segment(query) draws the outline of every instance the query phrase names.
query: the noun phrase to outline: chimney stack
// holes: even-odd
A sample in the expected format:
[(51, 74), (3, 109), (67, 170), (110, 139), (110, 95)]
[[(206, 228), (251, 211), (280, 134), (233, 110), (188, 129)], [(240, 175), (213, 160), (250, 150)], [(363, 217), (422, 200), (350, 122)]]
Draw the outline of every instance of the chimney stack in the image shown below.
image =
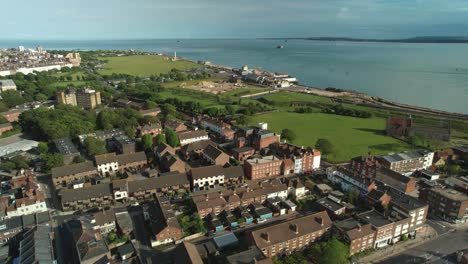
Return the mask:
[(358, 223), (357, 226), (359, 232), (361, 232), (362, 228), (361, 229), (361, 224)]
[(300, 233), (299, 232), (298, 224), (291, 224), (291, 227), (292, 229), (295, 233), (296, 234)]
[(316, 219), (318, 223), (322, 226), (324, 225), (324, 222), (323, 217), (319, 217)]
[(270, 242), (270, 237), (269, 232), (265, 232), (267, 233), (263, 233), (264, 239), (268, 242)]

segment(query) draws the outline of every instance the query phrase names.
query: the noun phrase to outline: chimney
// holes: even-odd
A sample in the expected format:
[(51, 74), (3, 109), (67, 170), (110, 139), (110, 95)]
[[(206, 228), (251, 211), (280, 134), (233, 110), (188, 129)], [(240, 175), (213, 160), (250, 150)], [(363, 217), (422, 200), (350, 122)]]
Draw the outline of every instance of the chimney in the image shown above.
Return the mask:
[(209, 199), (209, 198), (208, 194), (205, 194), (205, 200), (208, 201)]
[(270, 242), (270, 237), (269, 232), (265, 232), (267, 233), (264, 233), (264, 239), (268, 242)]
[(291, 224), (291, 228), (295, 233), (296, 234), (300, 233), (299, 232), (298, 224)]
[(258, 159), (256, 159), (256, 163), (258, 164)]
[(359, 224), (357, 224), (358, 232), (361, 232), (362, 228), (361, 229), (361, 224), (357, 223)]
[(324, 225), (324, 222), (323, 217), (317, 217), (316, 219), (318, 223), (322, 226)]

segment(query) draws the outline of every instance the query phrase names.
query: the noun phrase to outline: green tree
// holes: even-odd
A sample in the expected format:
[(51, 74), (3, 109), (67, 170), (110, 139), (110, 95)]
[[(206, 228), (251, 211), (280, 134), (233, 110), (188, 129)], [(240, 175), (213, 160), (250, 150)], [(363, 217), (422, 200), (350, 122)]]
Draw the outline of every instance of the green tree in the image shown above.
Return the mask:
[(335, 148), (333, 144), (328, 140), (327, 139), (319, 138), (316, 143), (315, 146), (315, 148), (319, 149), (323, 155), (327, 156), (335, 153)]
[(167, 144), (168, 144), (173, 147), (176, 147), (179, 143), (179, 139), (175, 131), (171, 129), (165, 129), (165, 136)]
[(35, 100), (42, 102), (47, 101), (45, 100), (49, 100), (48, 99), (47, 95), (40, 93), (35, 96)]
[(2, 92), (1, 96), (4, 103), (10, 108), (24, 103), (25, 101), (25, 100), (21, 95), (19, 91), (13, 90), (8, 90), (3, 92)]
[(25, 157), (21, 155), (18, 155), (10, 159), (15, 165), (16, 170), (25, 169), (29, 168), (29, 166), (28, 162)]
[(59, 167), (64, 165), (64, 158), (62, 154), (53, 153), (51, 154), (43, 154), (42, 153), (41, 158), (44, 162), (44, 171), (49, 171), (53, 168), (55, 167)]
[(348, 202), (352, 204), (356, 205), (360, 194), (358, 190), (353, 188), (354, 189), (351, 189), (348, 193)]
[(251, 118), (250, 116), (244, 115), (239, 115), (236, 120), (239, 125), (246, 125), (250, 122)]
[(106, 143), (103, 141), (95, 138), (89, 137), (87, 137), (84, 141), (84, 145), (86, 149), (86, 153), (91, 157), (95, 156), (96, 155), (100, 155), (106, 153)]
[(231, 105), (226, 105), (225, 108), (227, 114), (231, 115), (235, 114), (235, 110), (233, 106)]
[(281, 134), (281, 138), (286, 140), (290, 142), (294, 141), (295, 137), (296, 139), (296, 134), (291, 130), (286, 128), (282, 130)]
[(4, 162), (0, 162), (0, 171), (3, 171), (10, 172), (14, 170), (15, 170), (16, 166), (14, 162), (10, 161), (6, 161)]
[(151, 134), (147, 134), (142, 137), (143, 147), (146, 150), (151, 150), (153, 145), (153, 138)]
[(163, 144), (161, 143), (166, 143), (166, 139), (165, 134), (158, 134), (156, 137), (156, 145)]
[(39, 142), (37, 149), (38, 150), (40, 154), (44, 154), (48, 152), (49, 150), (48, 144), (44, 142)]
[(81, 163), (87, 161), (80, 155), (76, 156), (73, 158), (73, 163)]
[(349, 247), (335, 237), (334, 237), (326, 243), (323, 249), (322, 253), (318, 259), (318, 263), (323, 264), (346, 264), (350, 262), (348, 261), (349, 255)]

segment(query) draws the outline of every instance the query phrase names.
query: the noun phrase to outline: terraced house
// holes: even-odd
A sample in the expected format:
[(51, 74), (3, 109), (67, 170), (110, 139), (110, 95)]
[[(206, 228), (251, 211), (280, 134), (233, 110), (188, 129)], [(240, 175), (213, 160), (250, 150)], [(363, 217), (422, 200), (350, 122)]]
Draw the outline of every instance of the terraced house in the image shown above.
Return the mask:
[(99, 208), (112, 205), (113, 203), (113, 197), (110, 185), (108, 184), (99, 184), (88, 187), (76, 189), (64, 189), (59, 192), (60, 197), (63, 210), (74, 210), (90, 208), (97, 207)]
[(60, 189), (64, 187), (66, 188), (75, 182), (80, 182), (87, 181), (92, 178), (98, 175), (97, 169), (91, 161), (87, 161), (81, 163), (73, 164), (60, 167), (52, 168), (51, 172), (53, 184), (56, 189)]
[(194, 191), (205, 190), (219, 186), (223, 186), (237, 184), (241, 182), (244, 176), (244, 172), (241, 166), (237, 166), (225, 168), (219, 165), (215, 165), (211, 166), (197, 168), (194, 168), (190, 170), (192, 188)]

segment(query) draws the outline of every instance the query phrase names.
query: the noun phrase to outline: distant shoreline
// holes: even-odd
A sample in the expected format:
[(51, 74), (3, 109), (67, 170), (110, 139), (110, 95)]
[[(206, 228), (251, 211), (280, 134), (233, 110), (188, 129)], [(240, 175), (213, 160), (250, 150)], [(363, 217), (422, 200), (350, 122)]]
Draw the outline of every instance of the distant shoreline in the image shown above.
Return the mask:
[(459, 44), (468, 43), (468, 37), (419, 37), (400, 39), (384, 39), (362, 38), (335, 37), (312, 37), (294, 38), (290, 38), (264, 38), (262, 39), (283, 40), (303, 40), (326, 41), (351, 42), (361, 42), (392, 43), (434, 43), (434, 44), (438, 43), (449, 44)]

